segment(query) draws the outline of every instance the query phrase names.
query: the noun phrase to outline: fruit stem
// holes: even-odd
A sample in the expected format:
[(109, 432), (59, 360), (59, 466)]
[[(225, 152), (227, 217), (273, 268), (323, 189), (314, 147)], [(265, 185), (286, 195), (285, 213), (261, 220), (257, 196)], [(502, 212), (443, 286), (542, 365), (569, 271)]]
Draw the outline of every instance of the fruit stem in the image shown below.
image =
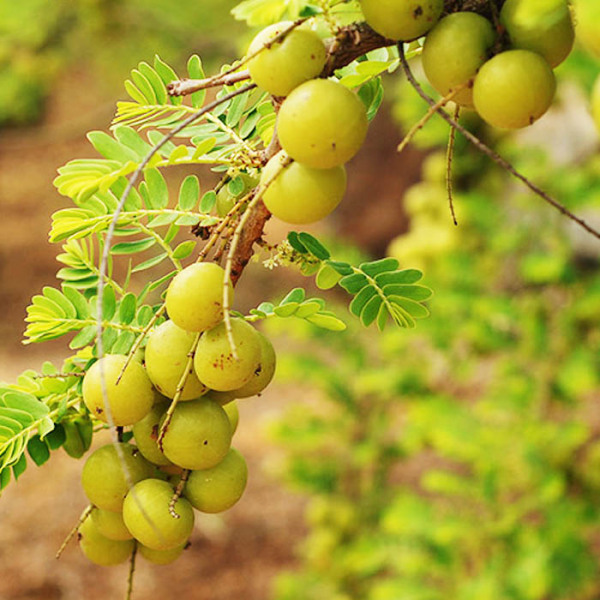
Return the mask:
[(135, 541), (130, 558), (129, 567), (126, 596), (125, 595), (125, 600), (131, 600), (133, 592), (133, 581), (135, 570), (138, 547), (138, 545)]
[(193, 369), (194, 356), (201, 336), (201, 332), (197, 332), (195, 336), (193, 343), (188, 354), (188, 358), (183, 372), (177, 386), (175, 394), (169, 407), (166, 413), (165, 418), (160, 430), (157, 442), (160, 450), (163, 451), (163, 441), (174, 412), (179, 401), (188, 378)]
[[(453, 187), (452, 178), (452, 167), (454, 152), (456, 133), (456, 129), (452, 127), (450, 130), (446, 154), (446, 187), (449, 205), (450, 210), (454, 225), (458, 227), (458, 223), (454, 207)], [(456, 105), (453, 119), (458, 122), (460, 114), (460, 106)]]
[(396, 151), (402, 152), (415, 136), (439, 110), (455, 97), (458, 93), (469, 86), (470, 82), (469, 81), (460, 85), (455, 88), (429, 108), (426, 114), (412, 126), (398, 146)]
[(116, 381), (117, 386), (120, 381), (125, 371), (131, 362), (131, 361), (139, 349), (143, 341), (163, 313), (166, 309), (166, 305), (164, 302), (162, 305), (153, 316), (138, 337), (135, 342), (128, 355), (125, 363)]
[(175, 490), (172, 498), (169, 504), (169, 512), (173, 518), (178, 519), (180, 518), (180, 515), (175, 512), (175, 505), (177, 501), (181, 495), (191, 472), (189, 469), (184, 469), (181, 475), (181, 477)]
[(71, 530), (61, 545), (55, 556), (56, 559), (59, 559), (69, 543), (78, 531), (80, 527), (90, 515), (94, 507), (94, 506), (90, 504), (86, 508), (81, 514), (79, 519), (75, 526)]

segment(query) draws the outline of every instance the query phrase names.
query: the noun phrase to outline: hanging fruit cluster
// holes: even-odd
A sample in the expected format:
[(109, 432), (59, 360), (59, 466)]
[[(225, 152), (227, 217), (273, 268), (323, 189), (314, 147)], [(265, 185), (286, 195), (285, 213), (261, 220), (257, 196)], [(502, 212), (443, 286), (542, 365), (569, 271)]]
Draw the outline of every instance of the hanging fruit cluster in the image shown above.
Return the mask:
[(275, 370), (275, 352), (269, 340), (243, 319), (231, 319), (229, 333), (234, 341), (231, 345), (222, 313), (224, 270), (214, 263), (196, 263), (179, 272), (167, 288), (166, 305), (170, 318), (150, 332), (144, 353), (145, 364), (122, 355), (108, 354), (93, 364), (83, 379), (82, 393), (86, 407), (101, 421), (120, 428), (131, 426), (135, 445), (123, 443), (105, 445), (94, 451), (86, 461), (82, 475), (83, 488), (92, 506), (91, 518), (84, 521), (79, 530), (81, 548), (89, 559), (101, 565), (118, 564), (128, 559), (136, 539), (141, 555), (154, 563), (165, 564), (177, 558), (188, 542), (194, 523), (194, 509), (207, 513), (219, 513), (233, 506), (242, 496), (247, 480), (247, 469), (244, 457), (230, 445), (239, 420), (235, 399), (253, 396), (263, 391), (271, 381)]
[(567, 57), (573, 45), (574, 30), (567, 0), (506, 0), (495, 21), (474, 12), (459, 11), (440, 18), (443, 8), (442, 0), (423, 2), (379, 2), (375, 0), (362, 0), (361, 4), (368, 23), (381, 34), (394, 40), (409, 41), (426, 34), (422, 52), (423, 69), (431, 85), (442, 95), (462, 107), (473, 108), (488, 123), (499, 128), (514, 129), (531, 125), (548, 110), (554, 97), (556, 85), (553, 69)]

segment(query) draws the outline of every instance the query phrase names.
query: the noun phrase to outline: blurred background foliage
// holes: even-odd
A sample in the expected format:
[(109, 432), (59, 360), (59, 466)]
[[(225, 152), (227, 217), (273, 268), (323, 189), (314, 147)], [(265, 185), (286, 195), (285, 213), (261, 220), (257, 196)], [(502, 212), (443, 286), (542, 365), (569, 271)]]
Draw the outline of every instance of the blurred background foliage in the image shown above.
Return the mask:
[[(414, 140), (425, 156), (421, 180), (395, 201), (409, 216), (410, 230), (390, 243), (388, 251), (406, 266), (425, 269), (425, 284), (435, 289), (431, 317), (412, 332), (387, 330), (382, 336), (352, 327), (345, 336), (297, 327), (278, 331), (282, 348), (278, 381), (289, 381), (294, 400), (271, 427), (284, 458), (274, 466), (283, 483), (307, 496), (307, 537), (299, 547), (298, 568), (276, 578), (275, 600), (591, 600), (600, 597), (600, 360), (598, 243), (541, 202), (458, 137), (453, 165), (459, 228), (451, 224), (444, 185), (446, 125), (434, 118)], [(26, 0), (0, 4), (0, 125), (23, 125), (43, 118), (45, 103), (71, 68), (86, 69), (100, 96), (116, 98), (131, 68), (157, 53), (176, 67), (184, 64), (189, 54), (197, 51), (214, 71), (219, 57), (236, 55), (244, 29), (227, 14), (236, 1), (210, 0), (173, 4), (164, 0)], [(529, 131), (511, 135), (490, 131), (466, 113), (465, 122), (536, 182), (571, 209), (597, 222), (600, 203), (600, 162), (597, 137), (587, 113), (586, 99), (600, 65), (579, 49), (558, 69), (561, 83), (556, 109)], [(400, 129), (385, 132), (394, 141), (425, 112), (425, 106), (397, 75), (386, 81), (387, 105)], [(350, 205), (376, 216), (373, 227), (386, 220), (386, 209), (374, 196), (348, 199)], [(359, 243), (345, 250), (353, 254), (369, 252)], [(331, 220), (329, 235), (335, 236), (337, 223)]]
[[(458, 227), (452, 226), (445, 185), (447, 126), (434, 118), (414, 140), (427, 153), (420, 182), (408, 189), (403, 201), (410, 220), (409, 231), (392, 241), (388, 251), (405, 265), (424, 268), (426, 284), (435, 290), (430, 317), (411, 332), (390, 330), (376, 337), (352, 327), (345, 337), (300, 328), (285, 332), (296, 351), (283, 357), (279, 377), (320, 389), (319, 399), (290, 407), (285, 418), (273, 425), (272, 434), (286, 453), (276, 470), (287, 483), (310, 497), (306, 514), (309, 534), (300, 549), (302, 568), (277, 578), (276, 600), (545, 600), (579, 600), (599, 598), (600, 486), (600, 281), (598, 243), (547, 206), (457, 137), (453, 166)], [(600, 160), (597, 135), (586, 111), (587, 95), (599, 66), (579, 50), (562, 67), (557, 107), (536, 132), (509, 135), (491, 131), (467, 113), (464, 122), (535, 182), (574, 211), (598, 224), (600, 212)], [(394, 116), (406, 129), (425, 112), (421, 101), (404, 81), (395, 85)]]
[(216, 65), (216, 60), (234, 48), (236, 37), (243, 28), (229, 16), (229, 10), (236, 4), (235, 0), (203, 0), (199, 2), (180, 2), (174, 11), (172, 3), (162, 0), (57, 0), (49, 3), (45, 0), (24, 0), (16, 3), (6, 2), (0, 3), (0, 124), (24, 124), (39, 119), (42, 114), (44, 102), (54, 83), (67, 69), (77, 63), (91, 71), (95, 80), (114, 95), (133, 66), (142, 60), (150, 60), (158, 50), (164, 60), (178, 67), (184, 64), (188, 54), (194, 52), (201, 54), (208, 64)]

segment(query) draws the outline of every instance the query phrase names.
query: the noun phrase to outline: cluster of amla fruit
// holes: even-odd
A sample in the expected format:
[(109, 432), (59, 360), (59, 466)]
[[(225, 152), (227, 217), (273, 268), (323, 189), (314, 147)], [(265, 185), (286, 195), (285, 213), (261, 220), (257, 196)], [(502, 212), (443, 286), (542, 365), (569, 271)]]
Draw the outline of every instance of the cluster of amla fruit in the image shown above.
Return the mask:
[(552, 103), (556, 87), (553, 69), (567, 57), (571, 50), (575, 34), (567, 0), (505, 0), (496, 24), (474, 12), (460, 11), (441, 17), (444, 7), (444, 0), (361, 0), (362, 9), (370, 26), (380, 34), (394, 40), (411, 41), (426, 35), (422, 50), (423, 71), (431, 84), (443, 97), (450, 97), (460, 107), (474, 108), (485, 121), (498, 128), (513, 129), (530, 125), (545, 113)]
[(120, 355), (106, 355), (91, 366), (83, 379), (83, 399), (89, 410), (100, 420), (120, 428), (131, 427), (134, 443), (117, 443), (99, 447), (87, 459), (82, 472), (82, 486), (92, 506), (90, 516), (79, 527), (80, 546), (88, 558), (95, 563), (108, 566), (125, 562), (136, 546), (141, 555), (154, 563), (167, 564), (176, 559), (188, 543), (194, 524), (194, 509), (207, 513), (219, 513), (233, 506), (243, 494), (247, 480), (247, 467), (243, 456), (230, 445), (239, 419), (235, 399), (253, 396), (263, 391), (274, 376), (276, 358), (271, 342), (244, 319), (233, 317), (227, 327), (223, 317), (224, 269), (215, 263), (196, 263), (180, 271), (167, 288), (166, 303), (169, 318), (150, 332), (145, 349), (143, 362)]
[(263, 197), (264, 204), (274, 216), (289, 224), (310, 224), (322, 219), (333, 211), (343, 198), (346, 187), (346, 173), (344, 164), (358, 152), (366, 136), (368, 124), (366, 108), (357, 95), (336, 80), (320, 78), (327, 61), (327, 50), (322, 40), (316, 32), (303, 26), (294, 28), (292, 22), (282, 22), (265, 28), (253, 40), (248, 51), (250, 76), (256, 85), (280, 101), (276, 125), (277, 137), (282, 150), (270, 159), (261, 173), (261, 183), (267, 187)]

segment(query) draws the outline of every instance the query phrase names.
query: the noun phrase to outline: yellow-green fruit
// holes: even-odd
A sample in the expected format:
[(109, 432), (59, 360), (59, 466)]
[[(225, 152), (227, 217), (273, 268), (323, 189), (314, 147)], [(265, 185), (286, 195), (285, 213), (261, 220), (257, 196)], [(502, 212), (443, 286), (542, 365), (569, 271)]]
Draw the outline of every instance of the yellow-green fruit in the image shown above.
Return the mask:
[(247, 54), (251, 55), (258, 51), (264, 46), (268, 46), (248, 62), (248, 66), (251, 77), (258, 87), (275, 96), (286, 96), (296, 87), (300, 84), (319, 75), (324, 68), (327, 58), (327, 51), (321, 39), (315, 32), (305, 29), (297, 28), (286, 34), (284, 38), (277, 42), (271, 44), (272, 40), (288, 28), (293, 22), (282, 22), (267, 27), (257, 34), (251, 43)]
[(595, 122), (598, 132), (600, 132), (600, 75), (596, 80), (592, 91), (591, 98), (591, 110), (592, 116)]
[(291, 158), (307, 166), (317, 169), (328, 169), (341, 165), (351, 159), (359, 150), (366, 136), (368, 124), (365, 106), (355, 94), (338, 82), (324, 79), (315, 79), (306, 82), (294, 89), (282, 104), (278, 115), (277, 126), (278, 137), (282, 147)]
[[(169, 285), (166, 296), (166, 308), (169, 316), (173, 322), (184, 330), (197, 332), (206, 330), (218, 324), (223, 319), (223, 289), (225, 270), (215, 263), (195, 263), (185, 268), (175, 276)], [(233, 300), (233, 287), (229, 282), (229, 299)]]
[(574, 0), (573, 4), (576, 32), (576, 37), (590, 53), (600, 59), (600, 3), (596, 0)]
[(446, 96), (458, 86), (471, 82), (471, 86), (458, 92), (453, 98), (454, 102), (464, 106), (472, 106), (472, 81), (479, 69), (487, 59), (495, 39), (494, 26), (485, 18), (473, 12), (458, 12), (441, 19), (426, 37), (422, 54), (422, 63), (425, 74), (432, 85), (442, 96)]
[(330, 214), (337, 206), (343, 198), (346, 187), (346, 172), (344, 166), (339, 166), (328, 169), (320, 169), (312, 168), (297, 162), (289, 164), (271, 181), (282, 164), (287, 158), (285, 152), (281, 151), (269, 160), (262, 173), (261, 183), (271, 182), (263, 197), (265, 205), (272, 214), (283, 221), (290, 224), (308, 224), (316, 222)]
[(239, 410), (236, 401), (231, 401), (226, 404), (222, 406), (229, 420), (232, 433), (232, 437), (236, 432), (239, 422)]
[(168, 509), (174, 494), (174, 489), (169, 483), (156, 479), (147, 479), (136, 484), (127, 494), (123, 507), (123, 516), (125, 524), (136, 540), (152, 549), (159, 550), (170, 550), (185, 544), (193, 530), (194, 518), (193, 510), (189, 502), (184, 498), (178, 498), (173, 507), (178, 518), (172, 515)]
[[(121, 511), (124, 498), (129, 489), (128, 482), (134, 484), (144, 479), (151, 477), (153, 473), (153, 467), (141, 454), (136, 447), (125, 443), (107, 444), (97, 449), (88, 457), (82, 471), (82, 486), (86, 495), (92, 504), (99, 508), (111, 511)], [(128, 471), (125, 475), (124, 466)]]
[(474, 105), (479, 115), (490, 124), (499, 128), (514, 129), (530, 125), (543, 115), (552, 103), (556, 87), (555, 77), (549, 65), (541, 55), (527, 50), (510, 50), (495, 56), (484, 64), (476, 76), (473, 91)]
[(230, 448), (232, 433), (230, 422), (225, 412), (221, 406), (212, 400), (201, 398), (201, 399), (177, 405), (163, 439), (163, 448), (165, 456), (176, 465), (188, 469), (203, 469), (210, 468), (219, 463), (226, 455)]
[(169, 406), (166, 402), (159, 404), (155, 404), (150, 412), (141, 420), (133, 426), (133, 435), (138, 448), (142, 455), (150, 462), (156, 465), (167, 466), (172, 464), (170, 460), (166, 457), (160, 449), (157, 442), (160, 430), (160, 422)]
[(133, 539), (122, 541), (110, 539), (101, 534), (96, 527), (92, 520), (88, 518), (79, 526), (78, 533), (79, 543), (83, 552), (88, 559), (96, 564), (103, 566), (112, 566), (120, 564), (128, 560), (133, 551), (135, 543)]
[(158, 550), (150, 548), (142, 544), (138, 544), (138, 551), (145, 559), (154, 564), (165, 565), (172, 563), (180, 556), (188, 543), (184, 543), (183, 545), (167, 550)]
[(132, 539), (132, 535), (126, 527), (123, 520), (121, 512), (108, 511), (103, 509), (94, 508), (90, 516), (91, 519), (99, 533), (109, 539), (122, 541)]
[(552, 68), (560, 64), (569, 54), (573, 45), (575, 34), (567, 0), (506, 0), (500, 12), (500, 22), (506, 28), (512, 47), (536, 52), (543, 56)]
[[(147, 373), (152, 382), (161, 394), (170, 398), (174, 398), (180, 381), (185, 370), (196, 334), (185, 330), (177, 326), (172, 320), (167, 320), (152, 331), (148, 338), (145, 355)], [(190, 365), (190, 369), (182, 392), (178, 400), (184, 401), (197, 398), (206, 392), (207, 388), (197, 378), (193, 370), (193, 365)]]
[(250, 380), (259, 365), (260, 359), (260, 342), (258, 334), (254, 327), (242, 319), (231, 319), (231, 326), (232, 339), (237, 353), (237, 359), (232, 349), (230, 340), (224, 322), (204, 333), (200, 339), (194, 358), (194, 368), (199, 379), (211, 389), (219, 391), (227, 391), (239, 388)]
[(368, 24), (376, 31), (386, 37), (394, 40), (409, 41), (420, 37), (433, 27), (441, 15), (444, 5), (443, 0), (360, 0), (363, 13)]
[(232, 391), (236, 398), (247, 398), (261, 393), (271, 382), (275, 373), (276, 365), (276, 356), (275, 351), (271, 342), (265, 335), (258, 331), (260, 346), (260, 362), (252, 377), (246, 384), (239, 388)]
[(102, 376), (104, 377), (105, 387), (113, 424), (117, 426), (126, 426), (131, 425), (138, 421), (148, 413), (154, 402), (154, 394), (152, 384), (144, 368), (139, 362), (131, 361), (117, 385), (118, 379), (127, 360), (127, 356), (117, 355), (106, 355), (91, 366), (84, 377), (82, 391), (84, 402), (92, 414), (104, 422), (109, 422), (103, 394)]
[(207, 513), (217, 513), (226, 510), (235, 504), (241, 497), (246, 486), (248, 469), (244, 458), (238, 451), (232, 448), (224, 459), (212, 469), (192, 471), (185, 486), (184, 494), (194, 508)]

